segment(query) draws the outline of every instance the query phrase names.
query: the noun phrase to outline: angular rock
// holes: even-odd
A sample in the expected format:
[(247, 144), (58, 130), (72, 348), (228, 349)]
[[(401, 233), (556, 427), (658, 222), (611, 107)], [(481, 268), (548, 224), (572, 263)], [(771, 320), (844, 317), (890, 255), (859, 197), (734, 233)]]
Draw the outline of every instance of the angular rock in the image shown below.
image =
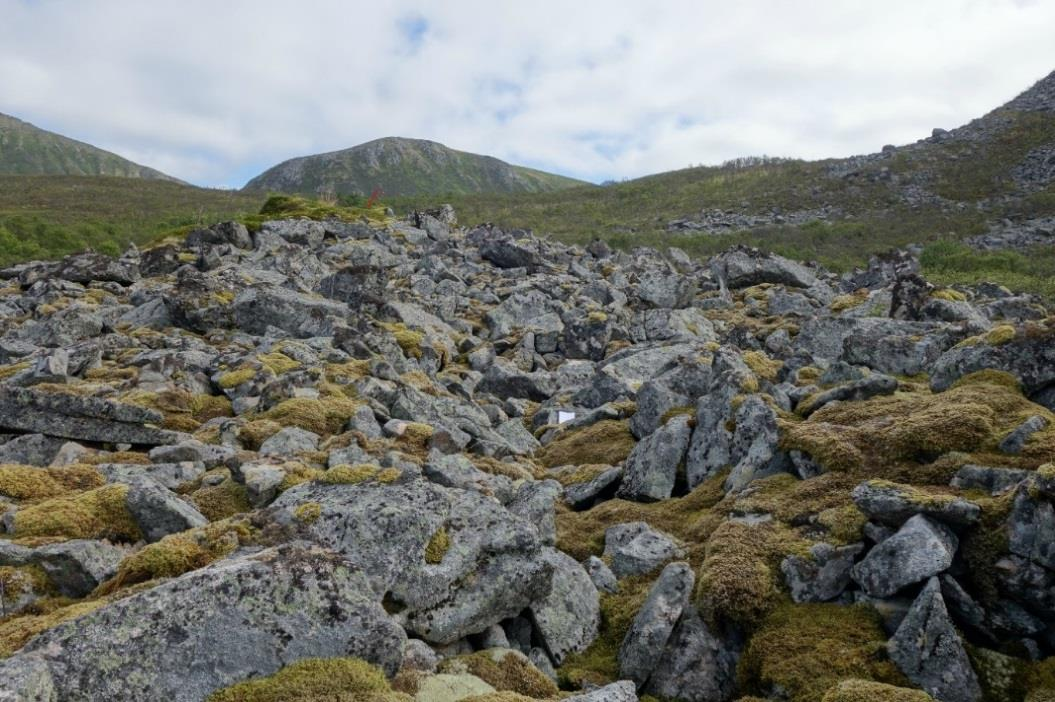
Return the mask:
[(890, 597), (905, 587), (939, 574), (949, 568), (958, 547), (958, 540), (949, 528), (922, 515), (912, 516), (894, 535), (874, 547), (852, 570), (852, 578), (870, 595), (876, 597)]
[(671, 497), (677, 478), (678, 471), (683, 461), (693, 430), (690, 424), (690, 417), (682, 415), (671, 418), (665, 425), (643, 440), (637, 443), (627, 459), (621, 484), (617, 494), (621, 498), (640, 501), (656, 501)]
[(840, 596), (850, 582), (850, 572), (856, 558), (863, 550), (863, 544), (854, 544), (837, 548), (826, 543), (817, 543), (810, 548), (810, 558), (793, 555), (786, 556), (780, 565), (793, 600), (798, 603), (809, 602), (827, 602)]
[(663, 699), (682, 700), (686, 702), (725, 702), (733, 698), (736, 687), (736, 669), (740, 654), (740, 642), (736, 639), (724, 640), (708, 627), (694, 607), (690, 605), (685, 607), (666, 645), (664, 652), (644, 688), (645, 692)]
[(1055, 507), (1047, 500), (1033, 496), (1028, 486), (1024, 485), (1017, 490), (1008, 520), (1008, 548), (1010, 552), (1028, 559), (1050, 570), (1055, 570)]
[(203, 526), (209, 522), (196, 508), (150, 478), (141, 478), (131, 482), (126, 500), (126, 506), (148, 542), (155, 542), (170, 534), (181, 532), (194, 527)]
[(270, 507), (279, 521), (292, 523), (299, 504), (318, 503), (321, 515), (305, 527), (310, 538), (353, 559), (363, 569), (379, 599), (386, 596), (401, 608), (400, 617), (406, 629), (431, 643), (449, 644), (518, 614), (549, 591), (553, 568), (542, 558), (542, 542), (535, 527), (478, 492), (446, 488), (417, 477), (404, 483), (333, 485), (305, 483), (285, 491)]
[(564, 498), (566, 503), (574, 509), (587, 509), (605, 494), (611, 495), (610, 490), (619, 483), (623, 474), (623, 467), (613, 467), (601, 473), (587, 482), (570, 485), (564, 488)]
[[(58, 698), (72, 702), (119, 699), (201, 702), (212, 692), (251, 677), (270, 674), (302, 658), (352, 656), (373, 663), (390, 675), (399, 670), (406, 636), (384, 611), (363, 575), (346, 562), (322, 550), (297, 543), (249, 555), (221, 561), (107, 605), (75, 620), (61, 624), (36, 637), (14, 660), (33, 654), (43, 659), (50, 670)], [(128, 655), (128, 645), (134, 645), (134, 655)]]
[(822, 392), (812, 398), (808, 406), (798, 409), (802, 416), (807, 417), (829, 403), (836, 401), (863, 401), (876, 396), (893, 394), (897, 390), (898, 384), (897, 380), (889, 376), (881, 374), (875, 374), (856, 381)]
[(65, 442), (61, 439), (47, 436), (43, 434), (27, 434), (13, 437), (0, 444), (0, 464), (31, 465), (41, 467), (49, 466)]
[(530, 606), (532, 620), (548, 655), (554, 665), (561, 665), (568, 654), (585, 650), (597, 636), (600, 624), (599, 594), (589, 575), (579, 563), (562, 552), (555, 549), (545, 549), (541, 557), (551, 566), (553, 573), (550, 592)]
[(633, 680), (639, 690), (643, 688), (662, 659), (669, 640), (679, 619), (689, 603), (695, 580), (691, 567), (682, 561), (666, 565), (650, 591), (647, 598), (635, 617), (620, 647), (618, 658), (620, 675)]
[(98, 398), (20, 388), (0, 388), (0, 427), (50, 436), (101, 443), (117, 443), (157, 445), (175, 443), (178, 435), (148, 425), (162, 422), (163, 416), (156, 411)]
[(746, 247), (736, 247), (712, 259), (711, 266), (715, 276), (725, 287), (737, 289), (765, 283), (780, 284), (792, 287), (809, 288), (819, 283), (814, 274), (804, 266), (776, 255), (763, 253), (759, 250)]
[(684, 550), (670, 537), (652, 528), (643, 521), (613, 525), (606, 530), (604, 556), (611, 559), (611, 569), (618, 578), (651, 572), (668, 561), (684, 556)]
[(981, 514), (981, 508), (975, 503), (954, 495), (935, 495), (923, 492), (911, 486), (886, 481), (872, 480), (861, 483), (850, 493), (856, 506), (869, 518), (890, 526), (898, 527), (914, 515), (921, 514), (954, 527), (960, 528), (976, 524)]
[(311, 452), (317, 450), (321, 438), (318, 434), (296, 427), (286, 427), (264, 441), (260, 446), (259, 454), (267, 456), (292, 457), (299, 453)]
[(43, 569), (60, 593), (66, 597), (79, 598), (88, 595), (100, 584), (115, 574), (121, 561), (128, 553), (127, 549), (103, 541), (81, 540), (71, 540), (42, 546), (34, 550), (31, 559)]
[(522, 485), (506, 506), (511, 513), (522, 518), (535, 525), (544, 544), (552, 546), (556, 543), (555, 503), (562, 495), (563, 489), (559, 482), (552, 480), (527, 481)]
[(267, 334), (271, 329), (277, 329), (299, 338), (331, 335), (339, 322), (343, 322), (348, 317), (348, 307), (341, 303), (313, 297), (284, 288), (262, 286), (247, 288), (237, 295), (231, 305), (234, 322), (238, 328), (249, 333), (261, 335)]
[(592, 691), (565, 698), (566, 702), (638, 702), (638, 698), (634, 684), (630, 681), (621, 681), (604, 686)]
[(910, 681), (930, 694), (939, 702), (976, 702), (983, 696), (978, 681), (959, 636), (949, 617), (937, 578), (931, 578), (917, 597), (907, 615), (887, 645), (890, 658)]
[(595, 556), (590, 556), (586, 561), (584, 566), (591, 580), (599, 591), (603, 591), (609, 593), (615, 593), (618, 589), (618, 583), (615, 575), (604, 561)]

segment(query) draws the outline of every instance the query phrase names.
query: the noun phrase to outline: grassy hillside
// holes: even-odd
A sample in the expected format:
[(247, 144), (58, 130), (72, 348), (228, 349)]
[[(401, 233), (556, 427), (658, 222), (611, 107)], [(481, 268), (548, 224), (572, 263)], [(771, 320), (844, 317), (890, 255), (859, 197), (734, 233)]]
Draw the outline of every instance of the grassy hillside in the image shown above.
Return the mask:
[(158, 171), (132, 162), (108, 151), (44, 130), (5, 114), (0, 114), (0, 175), (80, 175), (95, 176), (99, 175), (177, 181)]
[(0, 176), (0, 266), (29, 259), (52, 258), (88, 248), (111, 254), (119, 254), (129, 243), (144, 244), (175, 228), (210, 223), (258, 212), (265, 199), (262, 195), (199, 188), (166, 181), (110, 177), (62, 176)]
[(368, 195), (380, 187), (387, 196), (461, 194), (479, 192), (549, 192), (584, 184), (573, 179), (506, 163), (496, 158), (458, 151), (432, 141), (398, 138), (386, 138), (373, 141), (345, 150), (291, 159), (266, 171), (249, 182), (245, 190), (295, 193), (313, 195)]

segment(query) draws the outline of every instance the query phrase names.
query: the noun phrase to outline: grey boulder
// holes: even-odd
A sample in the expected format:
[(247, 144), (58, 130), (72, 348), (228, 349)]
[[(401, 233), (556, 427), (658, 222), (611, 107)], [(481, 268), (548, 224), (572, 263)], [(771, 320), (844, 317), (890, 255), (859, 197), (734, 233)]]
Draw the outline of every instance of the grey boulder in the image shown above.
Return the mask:
[(909, 519), (897, 532), (874, 547), (861, 562), (854, 566), (851, 577), (872, 597), (890, 597), (905, 587), (939, 574), (949, 568), (952, 563), (958, 544), (958, 539), (948, 527), (917, 514)]
[(643, 440), (636, 444), (627, 459), (622, 483), (617, 493), (617, 497), (639, 501), (657, 501), (671, 497), (675, 484), (679, 467), (682, 463), (692, 434), (689, 416), (679, 415), (671, 419), (664, 425)]
[(612, 571), (619, 578), (651, 572), (660, 566), (675, 558), (684, 557), (684, 550), (671, 537), (654, 529), (644, 522), (632, 522), (614, 525), (606, 530), (604, 556), (610, 558)]
[(550, 590), (547, 595), (531, 605), (530, 610), (535, 627), (553, 664), (561, 665), (569, 653), (584, 651), (597, 636), (600, 624), (599, 594), (586, 570), (576, 561), (557, 549), (544, 549), (542, 557), (552, 568), (553, 573)]
[(908, 613), (888, 643), (888, 651), (891, 659), (908, 679), (941, 702), (976, 702), (983, 696), (978, 681), (959, 636), (948, 614), (937, 578), (931, 578), (917, 597)]
[(633, 680), (638, 688), (642, 689), (662, 659), (669, 640), (682, 613), (689, 603), (695, 579), (692, 569), (686, 562), (676, 562), (666, 566), (650, 590), (646, 600), (635, 617), (620, 647), (618, 658), (620, 675)]
[(232, 558), (179, 577), (62, 624), (35, 638), (14, 660), (33, 654), (46, 661), (59, 699), (74, 702), (107, 699), (133, 699), (147, 701), (201, 702), (212, 692), (250, 677), (268, 675), (299, 659), (317, 657), (354, 656), (375, 664), (391, 675), (399, 669), (406, 636), (381, 607), (364, 576), (346, 562), (318, 548), (296, 543), (246, 556)]
[(154, 542), (168, 535), (205, 525), (209, 522), (195, 507), (155, 481), (149, 478), (139, 478), (131, 481), (125, 504), (147, 541)]

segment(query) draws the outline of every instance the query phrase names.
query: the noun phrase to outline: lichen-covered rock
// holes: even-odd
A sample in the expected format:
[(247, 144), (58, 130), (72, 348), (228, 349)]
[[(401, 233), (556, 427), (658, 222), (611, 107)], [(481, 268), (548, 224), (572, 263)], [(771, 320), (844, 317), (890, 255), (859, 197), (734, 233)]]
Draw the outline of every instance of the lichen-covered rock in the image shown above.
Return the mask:
[(666, 566), (651, 589), (647, 598), (634, 619), (620, 647), (619, 654), (619, 674), (633, 680), (640, 690), (644, 687), (663, 658), (665, 649), (679, 619), (689, 603), (695, 579), (692, 569), (687, 563), (677, 562)]
[(625, 499), (644, 501), (662, 500), (670, 497), (674, 488), (679, 467), (682, 463), (692, 434), (688, 416), (675, 416), (663, 426), (635, 446), (626, 462), (622, 483), (616, 495)]
[(645, 692), (663, 699), (675, 699), (687, 702), (724, 702), (731, 699), (736, 689), (736, 667), (739, 660), (740, 642), (735, 635), (726, 640), (717, 635), (708, 627), (694, 607), (690, 605), (685, 607), (666, 645), (664, 652), (645, 686)]
[(50, 436), (87, 441), (155, 445), (175, 443), (177, 434), (150, 426), (162, 422), (163, 416), (156, 411), (100, 398), (78, 396), (73, 394), (46, 392), (31, 389), (0, 387), (0, 427)]
[[(35, 639), (11, 661), (38, 655), (48, 665), (59, 700), (133, 699), (202, 702), (211, 692), (253, 676), (269, 674), (300, 659), (315, 657), (354, 656), (377, 665), (391, 675), (400, 667), (405, 635), (381, 608), (364, 576), (350, 564), (320, 549), (293, 544), (223, 561), (110, 604), (70, 622), (55, 627)], [(126, 655), (128, 646), (134, 647), (135, 655)]]
[(542, 557), (551, 567), (553, 572), (550, 590), (545, 597), (533, 603), (530, 608), (534, 624), (549, 656), (555, 665), (560, 665), (570, 653), (582, 651), (590, 645), (597, 636), (600, 623), (600, 613), (598, 592), (586, 570), (571, 557), (555, 549), (545, 549)]
[(785, 557), (781, 564), (781, 569), (793, 600), (797, 602), (825, 602), (839, 597), (849, 584), (855, 559), (864, 549), (863, 544), (853, 544), (837, 548), (824, 542), (811, 546), (809, 556), (805, 557), (794, 554)]
[(447, 488), (416, 477), (405, 482), (391, 483), (368, 481), (357, 484), (303, 484), (286, 491), (271, 505), (278, 519), (292, 523), (301, 504), (319, 504), (319, 516), (306, 526), (308, 537), (353, 560), (364, 570), (378, 598), (385, 597), (397, 604), (404, 627), (431, 643), (446, 644), (482, 631), (493, 624), (517, 614), (550, 591), (552, 567), (543, 557), (542, 541), (535, 526), (509, 512), (497, 502), (474, 491)]
[(975, 343), (960, 345), (950, 349), (937, 359), (931, 373), (931, 387), (936, 391), (946, 390), (958, 379), (970, 373), (987, 369), (995, 369), (1009, 372), (1018, 379), (1027, 395), (1035, 393), (1055, 383), (1055, 347), (1050, 334), (1028, 335), (1011, 328), (1010, 338), (990, 334), (990, 338), (984, 338)]
[(937, 578), (931, 578), (917, 597), (905, 618), (888, 644), (889, 656), (905, 676), (940, 702), (977, 702), (982, 696), (982, 691), (961, 640), (949, 616), (941, 594), (941, 589)]
[(675, 558), (684, 557), (684, 550), (669, 536), (654, 529), (644, 522), (633, 522), (614, 525), (606, 530), (604, 556), (610, 559), (612, 572), (619, 578), (651, 572), (660, 566)]
[(68, 597), (84, 597), (115, 574), (122, 560), (127, 554), (127, 549), (106, 542), (76, 539), (42, 546), (33, 551), (30, 560), (40, 566), (60, 593)]
[(977, 522), (981, 514), (981, 508), (976, 504), (959, 496), (930, 494), (906, 485), (883, 481), (872, 480), (861, 483), (851, 493), (855, 505), (869, 518), (890, 526), (898, 527), (914, 515), (921, 514), (957, 528), (969, 526)]
[(159, 540), (165, 536), (205, 525), (208, 521), (196, 508), (166, 488), (149, 478), (138, 478), (131, 482), (126, 499), (127, 508), (146, 539), (151, 542)]
[(921, 515), (912, 516), (894, 535), (874, 547), (852, 570), (852, 577), (868, 594), (877, 597), (889, 597), (909, 585), (937, 575), (950, 567), (958, 546), (958, 539), (950, 529)]

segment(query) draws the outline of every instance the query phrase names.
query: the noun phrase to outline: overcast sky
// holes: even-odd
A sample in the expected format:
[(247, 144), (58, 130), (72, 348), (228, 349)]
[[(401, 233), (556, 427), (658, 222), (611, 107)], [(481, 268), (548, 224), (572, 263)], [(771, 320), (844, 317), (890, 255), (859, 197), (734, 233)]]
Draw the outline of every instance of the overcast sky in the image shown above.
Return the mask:
[(262, 170), (290, 157), (339, 149), (384, 136), (416, 137), (598, 182), (757, 154), (817, 158), (877, 151), (883, 144), (915, 141), (937, 126), (951, 128), (989, 111), (1055, 69), (1055, 0), (738, 0), (675, 2), (444, 0), (428, 3), (401, 0), (353, 1), (191, 0), (0, 0), (0, 111), (107, 149), (196, 184), (239, 187)]

